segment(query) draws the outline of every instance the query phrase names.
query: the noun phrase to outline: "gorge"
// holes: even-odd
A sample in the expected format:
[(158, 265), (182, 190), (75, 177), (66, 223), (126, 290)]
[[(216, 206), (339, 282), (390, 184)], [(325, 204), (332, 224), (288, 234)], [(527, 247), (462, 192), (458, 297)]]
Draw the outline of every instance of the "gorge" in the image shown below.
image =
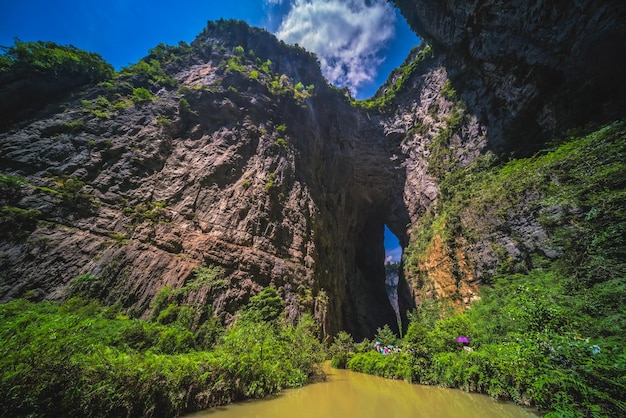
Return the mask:
[[(329, 341), (341, 331), (347, 331), (357, 340), (373, 337), (384, 324), (400, 331), (385, 289), (384, 225), (397, 236), (404, 251), (398, 286), (398, 306), (406, 329), (407, 313), (431, 300), (446, 300), (460, 313), (480, 298), (479, 291), (501, 273), (525, 274), (548, 263), (570, 262), (565, 247), (555, 242), (556, 231), (593, 216), (591, 207), (558, 202), (540, 207), (534, 202), (545, 194), (541, 187), (471, 195), (476, 207), (456, 201), (481, 177), (474, 170), (494, 168), (514, 159), (549, 153), (575, 130), (585, 135), (626, 115), (626, 42), (626, 8), (621, 1), (524, 1), (513, 6), (493, 0), (434, 1), (426, 0), (394, 0), (412, 28), (424, 40), (370, 100), (357, 101), (325, 80), (314, 55), (297, 46), (288, 46), (267, 32), (238, 21), (211, 21), (190, 45), (157, 46), (141, 61), (117, 73), (93, 63), (80, 78), (73, 69), (45, 72), (17, 59), (0, 73), (0, 303), (24, 297), (30, 300), (67, 300), (76, 295), (97, 300), (104, 306), (118, 305), (127, 316), (145, 319), (157, 317), (167, 304), (210, 307), (210, 315), (227, 325), (235, 321), (237, 312), (265, 288), (275, 288), (284, 300), (287, 319), (293, 323), (309, 312), (320, 328), (320, 338)], [(623, 167), (615, 170), (603, 185), (605, 192), (624, 190)], [(540, 180), (558, 189), (571, 177), (547, 172)], [(622, 212), (615, 208), (615, 231), (623, 231)], [(623, 144), (623, 127), (617, 124), (614, 143)], [(209, 319), (199, 312), (193, 319), (196, 328)]]
[[(190, 280), (195, 266), (220, 265), (230, 285), (218, 295), (201, 294), (194, 296), (228, 314), (269, 283), (282, 289), (292, 319), (302, 311), (312, 311), (330, 336), (345, 328), (357, 336), (369, 336), (380, 325), (395, 322), (384, 295), (382, 233), (386, 223), (407, 247), (412, 229), (428, 209), (436, 207), (439, 183), (446, 172), (467, 166), (484, 152), (529, 154), (554, 134), (589, 121), (605, 121), (623, 115), (623, 5), (611, 3), (582, 2), (573, 7), (559, 2), (509, 9), (487, 2), (439, 3), (397, 2), (411, 25), (432, 47), (413, 52), (373, 99), (360, 105), (325, 83), (313, 56), (303, 50), (279, 44), (270, 34), (237, 22), (212, 23), (189, 47), (155, 48), (143, 61), (123, 72), (118, 79), (60, 96), (24, 120), (25, 100), (64, 88), (62, 74), (50, 88), (13, 78), (3, 84), (2, 174), (23, 182), (3, 192), (3, 204), (39, 212), (38, 219), (47, 221), (34, 228), (26, 241), (4, 240), (2, 301), (33, 291), (41, 298), (59, 298), (75, 277), (89, 275), (101, 283), (103, 302), (119, 301), (139, 316), (148, 315), (150, 304), (162, 286), (180, 287)], [(451, 298), (466, 306), (475, 295), (479, 281), (499, 259), (491, 250), (473, 251), (463, 246), (435, 256), (426, 277), (435, 277), (429, 296)], [(407, 273), (401, 285), (401, 313), (420, 301), (418, 279)], [(509, 257), (523, 258), (525, 249), (502, 236)], [(84, 186), (69, 197), (62, 194), (70, 182)], [(133, 102), (138, 88), (150, 90), (148, 99)]]

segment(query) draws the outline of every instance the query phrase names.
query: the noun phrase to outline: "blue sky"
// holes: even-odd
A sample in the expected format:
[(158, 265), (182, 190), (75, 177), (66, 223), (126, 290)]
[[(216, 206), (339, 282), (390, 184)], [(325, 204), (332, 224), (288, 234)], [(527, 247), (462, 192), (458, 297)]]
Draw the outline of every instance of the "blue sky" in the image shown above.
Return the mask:
[(45, 40), (65, 45), (71, 44), (79, 48), (98, 53), (117, 69), (136, 62), (160, 42), (173, 45), (181, 41), (191, 42), (205, 27), (208, 20), (235, 18), (266, 29), (290, 44), (297, 43), (317, 54), (326, 78), (340, 87), (348, 86), (359, 99), (370, 97), (386, 79), (389, 73), (403, 61), (411, 48), (419, 43), (419, 39), (412, 33), (401, 15), (385, 0), (206, 0), (167, 2), (159, 0), (111, 0), (107, 1), (77, 0), (6, 0), (0, 14), (0, 46), (11, 46), (15, 37), (25, 41)]
[(385, 260), (385, 262), (395, 262), (400, 261), (402, 253), (402, 249), (399, 242), (398, 238), (392, 233), (385, 224), (384, 231)]

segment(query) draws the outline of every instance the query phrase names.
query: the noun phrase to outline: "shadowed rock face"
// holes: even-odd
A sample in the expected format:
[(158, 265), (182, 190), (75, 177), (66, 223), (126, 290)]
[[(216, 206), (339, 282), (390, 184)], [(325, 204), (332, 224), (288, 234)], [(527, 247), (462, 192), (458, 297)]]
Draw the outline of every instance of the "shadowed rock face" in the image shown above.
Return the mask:
[[(155, 100), (130, 103), (123, 98), (124, 90), (140, 85), (136, 74), (115, 85), (90, 87), (44, 109), (37, 117), (0, 134), (2, 165), (2, 207), (28, 211), (17, 213), (3, 211), (3, 231), (1, 244), (2, 300), (18, 297), (59, 298), (68, 296), (77, 277), (91, 281), (90, 294), (107, 303), (120, 302), (140, 316), (149, 316), (154, 297), (165, 285), (178, 290), (195, 279), (194, 268), (219, 265), (228, 284), (220, 289), (201, 288), (187, 294), (188, 303), (212, 304), (215, 314), (229, 317), (263, 286), (276, 285), (286, 299), (288, 317), (294, 319), (303, 312), (312, 311), (329, 334), (345, 328), (358, 336), (368, 336), (385, 323), (395, 324), (395, 316), (385, 293), (383, 262), (383, 226), (386, 221), (407, 237), (405, 227), (410, 221), (401, 198), (405, 174), (393, 160), (381, 120), (355, 109), (341, 92), (328, 87), (313, 56), (299, 49), (286, 47), (270, 35), (237, 22), (211, 26), (193, 42), (191, 53), (163, 67), (178, 83), (177, 88), (150, 84)], [(228, 68), (239, 45), (247, 52), (236, 71)], [(311, 94), (298, 89), (297, 84), (314, 87)], [(264, 73), (258, 67), (268, 59), (272, 62)], [(20, 234), (10, 233), (11, 228), (22, 230)]]
[(482, 0), (445, 1), (415, 0), (395, 0), (412, 28), (438, 50), (445, 51), (448, 56), (446, 64), (453, 82), (474, 113), (490, 127), (490, 146), (494, 149), (526, 154), (534, 152), (547, 136), (557, 134), (568, 128), (580, 126), (589, 121), (606, 121), (622, 116), (626, 110), (625, 91), (623, 76), (626, 72), (626, 44), (623, 39), (626, 28), (626, 5), (623, 1), (583, 0), (573, 2), (553, 0), (510, 2)]
[[(196, 287), (185, 294), (186, 302), (212, 305), (215, 314), (230, 320), (234, 312), (265, 286), (275, 285), (286, 300), (287, 314), (292, 321), (304, 312), (313, 312), (326, 335), (346, 329), (356, 338), (371, 337), (378, 326), (397, 323), (385, 291), (383, 234), (386, 223), (405, 247), (412, 240), (411, 231), (439, 201), (439, 183), (445, 171), (466, 167), (487, 149), (531, 151), (536, 144), (520, 142), (520, 138), (540, 139), (554, 131), (571, 125), (585, 108), (578, 104), (593, 89), (592, 103), (607, 103), (581, 121), (606, 118), (620, 111), (621, 97), (614, 97), (590, 68), (608, 77), (619, 74), (590, 58), (591, 41), (601, 39), (618, 49), (616, 33), (624, 33), (618, 3), (579, 2), (572, 8), (550, 2), (534, 3), (521, 11), (496, 2), (455, 2), (397, 1), (412, 27), (434, 44), (436, 53), (403, 77), (403, 87), (385, 110), (365, 110), (325, 83), (315, 58), (299, 48), (289, 48), (269, 34), (236, 21), (211, 24), (176, 60), (162, 59), (162, 68), (178, 85), (142, 80), (140, 73), (123, 76), (111, 85), (90, 86), (51, 104), (31, 118), (0, 133), (0, 226), (0, 300), (24, 296), (58, 299), (70, 295), (77, 278), (88, 284), (89, 294), (107, 303), (118, 302), (138, 316), (148, 317), (158, 291), (166, 286), (179, 290), (195, 280), (197, 267), (220, 266), (225, 285)], [(400, 312), (404, 313), (425, 297), (450, 298), (465, 306), (474, 298), (481, 278), (497, 265), (498, 258), (486, 241), (473, 246), (457, 241), (452, 249), (434, 239), (420, 268), (427, 275), (428, 289), (406, 269), (399, 283)], [(498, 236), (498, 244), (508, 252), (501, 257), (524, 257), (520, 242), (541, 248), (544, 231), (525, 213), (512, 229), (519, 237)], [(155, 99), (130, 102), (131, 94), (139, 87), (149, 88)], [(381, 94), (402, 76), (397, 72), (381, 90)], [(622, 59), (603, 54), (618, 69)]]

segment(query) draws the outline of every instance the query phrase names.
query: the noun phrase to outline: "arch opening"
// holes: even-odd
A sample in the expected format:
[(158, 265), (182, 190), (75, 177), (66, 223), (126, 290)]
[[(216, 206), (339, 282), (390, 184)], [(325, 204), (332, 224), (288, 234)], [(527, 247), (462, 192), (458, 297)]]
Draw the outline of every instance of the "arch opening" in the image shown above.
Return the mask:
[(384, 261), (385, 283), (385, 287), (388, 299), (395, 313), (399, 331), (402, 330), (402, 323), (398, 295), (398, 288), (402, 268), (401, 264), (402, 254), (402, 248), (399, 240), (386, 224), (384, 226), (384, 239), (385, 257)]
[(406, 326), (406, 312), (415, 306), (402, 272), (402, 259), (403, 242), (393, 231), (397, 231), (397, 224), (392, 227), (386, 225), (385, 217), (379, 214), (368, 219), (357, 232), (355, 250), (354, 276), (346, 284), (349, 298), (344, 306), (346, 329), (357, 340), (374, 337), (378, 329), (387, 325), (399, 336), (403, 335), (403, 330)]

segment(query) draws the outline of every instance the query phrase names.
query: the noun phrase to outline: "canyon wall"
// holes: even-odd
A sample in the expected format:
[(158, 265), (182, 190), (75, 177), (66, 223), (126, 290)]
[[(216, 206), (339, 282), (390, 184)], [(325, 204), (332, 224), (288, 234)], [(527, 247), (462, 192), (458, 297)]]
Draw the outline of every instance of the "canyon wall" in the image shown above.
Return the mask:
[[(383, 232), (386, 223), (405, 247), (416, 248), (417, 229), (436, 213), (442, 198), (441, 183), (451, 173), (467, 167), (489, 151), (499, 158), (511, 152), (531, 153), (555, 132), (587, 122), (623, 116), (623, 54), (611, 55), (608, 50), (623, 51), (624, 9), (616, 2), (534, 3), (523, 10), (488, 1), (459, 2), (395, 1), (413, 27), (433, 47), (417, 47), (371, 101), (356, 102), (325, 82), (314, 56), (297, 47), (288, 47), (266, 32), (236, 21), (210, 23), (191, 45), (155, 48), (144, 60), (110, 80), (67, 92), (33, 113), (5, 123), (0, 136), (1, 183), (0, 300), (19, 297), (61, 299), (80, 294), (119, 304), (136, 316), (148, 318), (162, 289), (180, 289), (187, 303), (211, 306), (213, 313), (228, 322), (249, 297), (269, 285), (277, 287), (285, 299), (289, 320), (311, 311), (327, 336), (345, 328), (357, 338), (372, 336), (378, 326), (397, 323), (385, 291)], [(405, 265), (398, 284), (401, 313), (429, 298), (447, 298), (462, 308), (475, 299), (481, 281), (504, 259), (524, 259), (530, 250), (554, 256), (545, 233), (527, 213), (513, 227), (516, 238), (504, 232), (475, 243), (434, 234), (416, 262)], [(597, 58), (592, 52), (599, 41), (604, 47)]]
[(479, 116), (490, 128), (489, 142), (491, 149), (530, 156), (551, 136), (560, 134), (563, 130), (581, 126), (588, 122), (606, 122), (623, 116), (626, 109), (624, 78), (626, 67), (626, 44), (622, 41), (626, 28), (626, 5), (621, 1), (582, 0), (573, 2), (554, 0), (531, 0), (512, 3), (485, 0), (441, 1), (417, 0), (394, 0), (412, 28), (438, 51), (447, 53), (448, 58), (446, 64), (453, 82), (473, 113)]

